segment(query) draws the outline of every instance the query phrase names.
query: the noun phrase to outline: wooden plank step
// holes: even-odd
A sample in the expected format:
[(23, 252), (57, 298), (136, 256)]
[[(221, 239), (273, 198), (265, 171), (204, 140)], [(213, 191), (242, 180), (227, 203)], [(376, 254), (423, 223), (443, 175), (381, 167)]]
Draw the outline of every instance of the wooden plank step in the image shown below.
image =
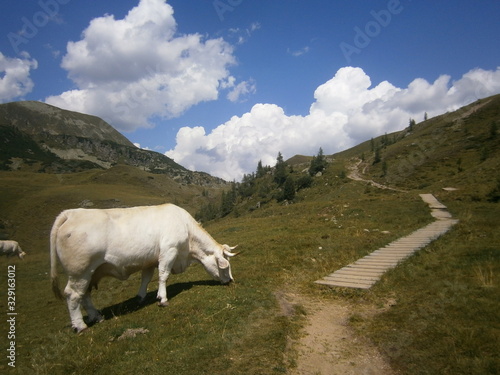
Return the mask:
[(407, 254), (403, 255), (397, 254), (390, 255), (378, 254), (374, 254), (361, 259), (364, 259), (376, 261), (399, 261), (407, 257), (408, 256)]
[(387, 270), (387, 268), (385, 265), (369, 264), (352, 264), (343, 268), (347, 268), (366, 269), (377, 270)]
[(317, 280), (319, 281), (315, 281), (315, 283), (329, 286), (344, 287), (362, 289), (370, 289), (373, 284), (371, 283), (367, 283), (359, 284), (361, 283), (341, 282), (335, 281), (321, 280)]
[(419, 194), (423, 201), (428, 204), (430, 208), (448, 209), (447, 208), (447, 207), (436, 199), (432, 194)]
[(345, 274), (338, 275), (332, 274), (324, 277), (323, 279), (328, 280), (349, 281), (358, 281), (362, 282), (367, 281), (377, 281), (381, 278), (377, 277), (369, 276), (348, 275)]
[(357, 275), (364, 276), (362, 275), (373, 276), (381, 276), (384, 272), (385, 274), (385, 270), (373, 270), (365, 269), (349, 268), (345, 268), (345, 267), (341, 269), (336, 271), (332, 274), (341, 275), (345, 274), (348, 275)]
[(405, 253), (410, 254), (414, 252), (419, 249), (421, 248), (419, 247), (399, 247), (393, 246), (395, 247), (386, 248), (382, 248), (376, 251), (381, 253), (390, 254)]
[(389, 264), (397, 263), (397, 260), (394, 260), (394, 258), (390, 259), (386, 259), (368, 258), (362, 258), (355, 262), (354, 261), (354, 265), (361, 264), (386, 264), (391, 265)]
[(372, 255), (375, 256), (385, 256), (390, 257), (388, 256), (403, 258), (410, 256), (416, 252), (414, 251), (407, 251), (409, 250), (401, 251), (391, 250), (389, 251), (379, 252), (375, 254)]

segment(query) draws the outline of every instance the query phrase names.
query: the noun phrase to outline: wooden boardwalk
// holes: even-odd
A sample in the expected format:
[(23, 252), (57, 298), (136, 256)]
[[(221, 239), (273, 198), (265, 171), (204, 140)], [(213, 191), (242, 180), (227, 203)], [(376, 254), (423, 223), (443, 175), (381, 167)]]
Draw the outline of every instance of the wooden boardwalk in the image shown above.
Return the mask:
[(459, 221), (452, 218), (446, 207), (441, 203), (431, 194), (420, 194), (421, 198), (428, 204), (431, 210), (431, 215), (436, 218), (436, 221), (424, 227), (419, 229), (407, 236), (399, 239), (377, 250), (353, 263), (348, 265), (325, 277), (315, 282), (318, 284), (339, 287), (346, 287), (364, 289), (368, 289), (378, 281), (387, 270), (393, 268), (409, 256), (438, 238), (449, 230), (449, 229)]

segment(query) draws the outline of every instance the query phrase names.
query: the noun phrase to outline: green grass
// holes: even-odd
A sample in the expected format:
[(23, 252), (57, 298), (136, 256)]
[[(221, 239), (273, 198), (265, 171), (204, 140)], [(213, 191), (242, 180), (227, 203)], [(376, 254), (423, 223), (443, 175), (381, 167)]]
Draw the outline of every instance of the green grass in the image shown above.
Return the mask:
[[(157, 275), (150, 283), (146, 305), (138, 307), (133, 300), (140, 283), (138, 273), (125, 282), (105, 278), (94, 295), (94, 303), (107, 319), (79, 335), (72, 333), (65, 304), (52, 296), (49, 279), (48, 236), (54, 217), (63, 209), (79, 206), (82, 201), (91, 200), (97, 208), (174, 202), (194, 213), (209, 196), (214, 197), (218, 192), (197, 186), (176, 184), (166, 176), (149, 174), (130, 167), (118, 166), (106, 171), (98, 170), (59, 175), (19, 172), (0, 172), (0, 224), (10, 238), (18, 240), (28, 255), (24, 261), (0, 257), (0, 283), (4, 283), (8, 264), (16, 264), (16, 328), (17, 360), (15, 369), (10, 369), (4, 356), (0, 360), (0, 372), (10, 374), (97, 374), (146, 372), (150, 374), (281, 374), (294, 365), (289, 339), (298, 337), (306, 312), (300, 305), (283, 312), (276, 296), (289, 292), (325, 299), (337, 299), (349, 303), (354, 311), (349, 323), (362, 335), (372, 340), (396, 369), (405, 374), (494, 374), (500, 371), (498, 352), (500, 328), (499, 324), (500, 206), (487, 200), (490, 186), (482, 187), (498, 166), (499, 155), (493, 149), (488, 158), (479, 164), (478, 153), (462, 154), (462, 171), (458, 173), (456, 153), (446, 159), (438, 148), (402, 182), (408, 193), (382, 190), (342, 178), (349, 157), (358, 156), (360, 148), (336, 157), (324, 175), (315, 179), (312, 187), (300, 191), (294, 203), (287, 205), (270, 200), (253, 210), (259, 198), (249, 198), (238, 207), (237, 214), (205, 224), (206, 228), (218, 242), (239, 246), (244, 253), (231, 261), (235, 283), (225, 287), (213, 282), (200, 266), (192, 266), (184, 274), (171, 276), (168, 282), (169, 307), (161, 308), (156, 305)], [(427, 206), (417, 195), (433, 192), (460, 221), (451, 231), (388, 273), (369, 291), (322, 287), (313, 282), (382, 246), (433, 221)], [(7, 347), (7, 327), (3, 322), (0, 326), (0, 351), (5, 354)], [(362, 307), (368, 304), (379, 307), (380, 314), (364, 315)], [(119, 339), (128, 329), (147, 329), (135, 337)], [(374, 165), (367, 176), (385, 182)], [(460, 190), (446, 193), (441, 188), (456, 183)], [(6, 311), (6, 294), (0, 292), (0, 310)], [(406, 150), (409, 136), (392, 146)], [(417, 125), (415, 133), (432, 129)], [(386, 307), (388, 298), (396, 302), (392, 307)]]
[[(48, 235), (53, 219), (61, 209), (75, 206), (86, 198), (103, 207), (112, 204), (128, 205), (161, 203), (166, 198), (156, 196), (159, 188), (146, 184), (151, 179), (133, 175), (128, 168), (60, 176), (6, 172), (2, 176), (2, 196), (10, 199), (0, 203), (3, 218), (11, 223), (10, 233), (29, 254), (25, 261), (0, 259), (2, 263), (15, 262), (17, 269), (17, 366), (13, 373), (64, 374), (83, 374), (130, 373), (146, 370), (150, 373), (203, 374), (282, 374), (290, 364), (286, 356), (288, 339), (297, 335), (302, 313), (283, 314), (276, 299), (276, 292), (293, 290), (322, 296), (325, 290), (314, 286), (313, 281), (430, 221), (425, 204), (417, 197), (394, 193), (370, 191), (362, 183), (341, 181), (330, 172), (318, 179), (313, 187), (300, 192), (298, 203), (287, 205), (272, 202), (255, 211), (209, 223), (206, 229), (220, 242), (238, 246), (245, 253), (232, 260), (233, 274), (237, 282), (227, 287), (211, 281), (202, 267), (193, 266), (184, 274), (171, 277), (168, 283), (169, 307), (159, 308), (154, 302), (157, 285), (157, 277), (150, 283), (147, 305), (138, 309), (130, 299), (135, 296), (140, 282), (138, 273), (125, 282), (105, 278), (94, 295), (94, 302), (107, 318), (104, 322), (93, 326), (82, 335), (76, 335), (71, 331), (66, 306), (51, 295), (48, 273)], [(116, 340), (129, 328), (146, 328), (149, 332), (132, 338)], [(3, 361), (0, 370), (9, 370)], [(0, 336), (5, 337), (4, 324)], [(3, 350), (6, 340), (0, 340)], [(28, 185), (20, 183), (32, 179)], [(118, 189), (117, 177), (122, 182)]]
[(359, 327), (360, 332), (367, 333), (391, 360), (394, 366), (412, 374), (496, 374), (500, 369), (498, 350), (500, 346), (500, 293), (498, 276), (500, 272), (500, 230), (500, 208), (494, 204), (458, 204), (450, 202), (449, 207), (461, 221), (451, 232), (419, 253), (402, 266), (385, 275), (384, 280), (374, 289), (375, 299), (390, 294), (397, 300), (396, 305)]
[[(283, 374), (291, 364), (286, 341), (298, 334), (302, 313), (283, 314), (276, 300), (276, 292), (292, 291), (324, 298), (345, 299), (355, 305), (369, 303), (382, 304), (388, 295), (396, 297), (397, 304), (387, 312), (369, 319), (352, 319), (353, 325), (360, 328), (360, 333), (369, 336), (391, 360), (393, 365), (406, 373), (484, 373), (499, 366), (493, 349), (498, 342), (498, 316), (496, 312), (498, 297), (498, 226), (498, 206), (487, 202), (465, 205), (459, 200), (441, 199), (461, 221), (454, 230), (385, 276), (381, 282), (368, 292), (318, 287), (311, 282), (432, 221), (428, 209), (416, 193), (406, 194), (368, 188), (360, 182), (338, 182), (335, 173), (328, 173), (316, 180), (314, 187), (300, 192), (298, 203), (288, 205), (269, 203), (257, 210), (209, 223), (206, 228), (218, 241), (238, 246), (244, 253), (231, 262), (236, 283), (226, 287), (212, 281), (201, 267), (193, 266), (184, 274), (171, 277), (168, 284), (170, 306), (160, 309), (154, 302), (157, 285), (157, 276), (150, 285), (147, 304), (139, 309), (131, 300), (140, 284), (138, 273), (125, 282), (105, 278), (94, 295), (94, 301), (108, 319), (78, 336), (71, 331), (66, 306), (51, 295), (48, 277), (47, 237), (53, 215), (48, 205), (65, 205), (93, 192), (98, 196), (103, 194), (91, 184), (87, 191), (80, 175), (67, 185), (52, 186), (58, 198), (42, 188), (42, 181), (10, 193), (17, 203), (13, 207), (26, 211), (31, 207), (36, 214), (24, 223), (10, 211), (21, 243), (26, 242), (29, 255), (25, 261), (1, 259), (2, 263), (14, 262), (17, 267), (18, 316), (17, 331), (17, 366), (13, 373), (64, 374), (84, 374), (127, 373), (146, 370), (151, 373), (205, 374)], [(119, 196), (122, 202), (145, 200), (144, 189), (140, 198), (132, 183), (122, 189)], [(117, 339), (129, 328), (146, 328), (149, 332), (122, 340)], [(22, 203), (22, 196), (34, 197), (31, 203)], [(76, 181), (81, 188), (74, 191)], [(147, 203), (155, 203), (150, 195)]]
[[(329, 192), (322, 183), (303, 192), (317, 198), (286, 206), (273, 203), (251, 213), (210, 223), (206, 228), (220, 243), (239, 244), (244, 253), (231, 262), (236, 283), (228, 287), (212, 282), (201, 267), (193, 266), (184, 274), (171, 277), (168, 284), (169, 306), (161, 309), (154, 303), (157, 281), (156, 276), (150, 285), (147, 305), (139, 309), (130, 301), (139, 287), (139, 276), (135, 275), (125, 282), (105, 278), (94, 296), (95, 305), (102, 310), (108, 320), (92, 327), (80, 336), (71, 332), (65, 304), (54, 299), (49, 288), (47, 246), (26, 249), (31, 255), (23, 262), (17, 261), (18, 359), (17, 373), (62, 374), (84, 374), (127, 373), (146, 370), (150, 373), (203, 374), (283, 374), (288, 366), (287, 339), (298, 335), (301, 314), (283, 315), (274, 296), (277, 291), (294, 291), (322, 298), (341, 298), (356, 303), (380, 303), (390, 295), (396, 296), (398, 303), (392, 310), (363, 323), (362, 335), (369, 335), (392, 361), (395, 367), (414, 374), (425, 361), (429, 373), (446, 372), (442, 365), (452, 366), (447, 373), (466, 373), (474, 364), (478, 369), (499, 368), (492, 349), (495, 345), (496, 303), (498, 295), (498, 255), (493, 244), (498, 238), (494, 237), (496, 206), (486, 202), (480, 211), (491, 214), (483, 218), (473, 206), (462, 212), (452, 206), (461, 202), (451, 202), (449, 209), (462, 220), (455, 230), (390, 273), (371, 291), (363, 292), (317, 287), (312, 282), (381, 246), (426, 224), (431, 219), (427, 207), (417, 196), (368, 190), (360, 183), (350, 182)], [(116, 339), (129, 328), (145, 328), (150, 332), (123, 340)], [(46, 241), (46, 232), (32, 227), (32, 232), (41, 244)], [(480, 241), (471, 249), (472, 240)], [(380, 234), (387, 229), (391, 234)]]

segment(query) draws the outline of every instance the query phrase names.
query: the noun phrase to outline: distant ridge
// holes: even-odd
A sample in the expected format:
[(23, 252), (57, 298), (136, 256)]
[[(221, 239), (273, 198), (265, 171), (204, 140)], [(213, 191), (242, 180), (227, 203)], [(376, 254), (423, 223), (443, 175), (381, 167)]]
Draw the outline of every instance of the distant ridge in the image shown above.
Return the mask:
[(13, 126), (25, 133), (31, 135), (34, 139), (39, 141), (48, 139), (51, 136), (58, 136), (62, 135), (93, 139), (96, 140), (113, 142), (117, 144), (131, 147), (135, 147), (128, 139), (99, 117), (61, 109), (41, 102), (33, 101), (24, 101), (20, 102), (13, 102), (0, 105), (0, 124)]
[(65, 173), (95, 168), (107, 169), (117, 164), (123, 164), (133, 166), (149, 172), (166, 174), (180, 182), (204, 185), (214, 185), (227, 184), (224, 180), (211, 176), (206, 173), (189, 171), (163, 154), (138, 148), (123, 135), (99, 117), (61, 109), (41, 102), (33, 101), (23, 101), (0, 104), (0, 140), (0, 169), (27, 169), (43, 172)]

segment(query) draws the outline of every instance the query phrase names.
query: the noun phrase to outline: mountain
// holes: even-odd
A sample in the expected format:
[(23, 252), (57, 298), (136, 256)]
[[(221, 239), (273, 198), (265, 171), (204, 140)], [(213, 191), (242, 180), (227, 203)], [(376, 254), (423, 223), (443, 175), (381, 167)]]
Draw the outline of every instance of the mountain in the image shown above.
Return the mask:
[(165, 174), (184, 183), (195, 183), (200, 185), (225, 184), (225, 181), (200, 172), (191, 172), (163, 154), (137, 148), (128, 139), (99, 117), (65, 110), (41, 102), (31, 101), (0, 104), (0, 168), (9, 170), (28, 169), (44, 172), (65, 173), (97, 168), (107, 169), (116, 164), (123, 164), (133, 166), (149, 172)]

